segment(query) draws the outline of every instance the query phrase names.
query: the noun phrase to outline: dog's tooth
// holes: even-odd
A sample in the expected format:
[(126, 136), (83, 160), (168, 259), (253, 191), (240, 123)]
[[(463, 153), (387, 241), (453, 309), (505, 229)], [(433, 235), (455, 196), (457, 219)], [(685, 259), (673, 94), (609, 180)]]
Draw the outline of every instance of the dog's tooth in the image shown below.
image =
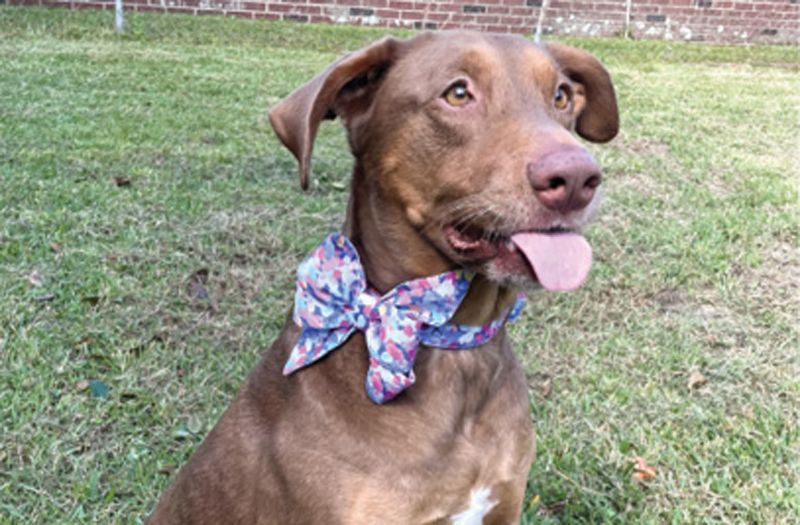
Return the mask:
[(516, 249), (516, 245), (510, 240), (506, 242), (506, 248), (507, 248), (509, 252), (514, 252)]

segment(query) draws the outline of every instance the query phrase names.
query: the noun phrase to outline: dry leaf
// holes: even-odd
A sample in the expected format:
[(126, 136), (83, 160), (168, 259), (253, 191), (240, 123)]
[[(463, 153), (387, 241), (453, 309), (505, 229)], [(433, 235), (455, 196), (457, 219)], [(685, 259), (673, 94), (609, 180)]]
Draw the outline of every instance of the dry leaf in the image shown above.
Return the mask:
[(539, 393), (542, 398), (548, 398), (552, 390), (552, 379), (549, 377), (540, 384)]
[(209, 300), (209, 294), (206, 286), (208, 282), (210, 273), (207, 268), (201, 268), (192, 274), (187, 280), (187, 293), (192, 299)]
[(44, 282), (44, 278), (38, 270), (33, 270), (27, 277), (28, 282), (33, 286), (38, 287), (42, 286)]
[(650, 481), (656, 478), (657, 472), (656, 467), (649, 465), (645, 459), (637, 456), (633, 459), (634, 467), (633, 479), (638, 482), (645, 482)]
[(81, 391), (85, 390), (89, 388), (89, 381), (84, 379), (85, 380), (81, 380), (76, 383), (76, 390)]
[(690, 390), (697, 389), (707, 384), (707, 378), (700, 372), (695, 370), (690, 373), (687, 385)]
[(92, 341), (93, 343), (93, 338), (90, 336), (84, 336), (73, 344), (73, 348), (77, 348), (89, 345)]
[(551, 504), (538, 506), (537, 515), (544, 517), (549, 516), (560, 514), (565, 509), (566, 505), (566, 501), (562, 501)]
[(50, 242), (49, 245), (50, 248), (53, 253), (60, 253), (62, 248), (60, 244), (56, 242)]
[(528, 375), (528, 385), (531, 392), (538, 394), (541, 398), (545, 399), (550, 396), (552, 389), (552, 376), (545, 373), (535, 373), (537, 374)]
[(187, 420), (186, 428), (190, 433), (195, 434), (199, 434), (202, 429), (202, 424), (199, 418), (195, 415), (190, 415)]
[(131, 184), (131, 180), (129, 177), (123, 176), (115, 176), (113, 179), (116, 185), (116, 186), (121, 187), (128, 186)]

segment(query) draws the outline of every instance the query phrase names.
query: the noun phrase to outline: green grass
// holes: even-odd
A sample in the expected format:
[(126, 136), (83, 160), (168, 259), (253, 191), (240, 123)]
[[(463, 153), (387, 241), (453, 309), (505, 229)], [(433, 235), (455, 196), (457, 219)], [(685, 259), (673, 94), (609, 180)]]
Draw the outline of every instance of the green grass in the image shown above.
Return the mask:
[[(307, 250), (342, 220), (350, 162), (339, 126), (325, 124), (316, 151), (311, 191), (300, 192), (291, 155), (280, 148), (266, 121), (266, 109), (341, 53), (378, 37), (380, 30), (316, 27), (216, 18), (129, 14), (126, 35), (115, 36), (110, 13), (0, 7), (0, 523), (137, 523), (232, 399), (243, 378), (278, 332), (290, 304), (294, 266)], [(797, 523), (800, 518), (800, 367), (798, 352), (798, 68), (797, 49), (785, 47), (728, 47), (611, 40), (572, 40), (605, 59), (616, 81), (622, 113), (622, 134), (610, 145), (591, 148), (606, 169), (605, 204), (589, 234), (598, 261), (588, 285), (575, 294), (535, 296), (511, 331), (530, 380), (540, 453), (532, 471), (524, 523)], [(631, 479), (636, 455), (658, 468), (656, 478), (644, 484)], [(708, 379), (702, 388), (687, 387), (694, 370)], [(113, 178), (128, 178), (131, 184), (118, 186)]]

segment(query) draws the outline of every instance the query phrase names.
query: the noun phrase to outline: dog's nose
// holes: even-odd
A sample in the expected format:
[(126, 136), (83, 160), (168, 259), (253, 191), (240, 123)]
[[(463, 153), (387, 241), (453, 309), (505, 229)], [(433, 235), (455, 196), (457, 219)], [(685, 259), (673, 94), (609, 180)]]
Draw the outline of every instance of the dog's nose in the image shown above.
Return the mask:
[(551, 151), (527, 165), (527, 175), (536, 197), (544, 206), (551, 209), (564, 212), (576, 211), (585, 208), (591, 201), (597, 188), (601, 182), (601, 173), (599, 167), (588, 151), (580, 147), (567, 146)]

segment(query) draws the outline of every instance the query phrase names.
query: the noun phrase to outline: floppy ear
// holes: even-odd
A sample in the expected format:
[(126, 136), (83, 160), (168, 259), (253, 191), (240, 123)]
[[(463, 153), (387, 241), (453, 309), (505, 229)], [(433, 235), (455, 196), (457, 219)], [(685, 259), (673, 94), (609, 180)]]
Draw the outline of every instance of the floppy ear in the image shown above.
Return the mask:
[(551, 56), (560, 66), (563, 72), (574, 82), (578, 84), (577, 95), (585, 97), (583, 101), (578, 101), (578, 115), (576, 127), (577, 133), (588, 140), (595, 142), (607, 142), (617, 135), (619, 127), (619, 118), (617, 104), (614, 89), (609, 74), (598, 60), (586, 51), (553, 42), (546, 42), (545, 47)]
[(386, 36), (379, 41), (343, 57), (332, 64), (323, 72), (290, 94), (270, 111), (269, 116), (272, 127), (282, 142), (293, 154), (298, 161), (301, 187), (307, 190), (310, 168), (310, 157), (320, 122), (324, 119), (334, 119), (337, 115), (348, 118), (369, 108), (374, 93), (388, 67), (394, 61), (402, 41)]

